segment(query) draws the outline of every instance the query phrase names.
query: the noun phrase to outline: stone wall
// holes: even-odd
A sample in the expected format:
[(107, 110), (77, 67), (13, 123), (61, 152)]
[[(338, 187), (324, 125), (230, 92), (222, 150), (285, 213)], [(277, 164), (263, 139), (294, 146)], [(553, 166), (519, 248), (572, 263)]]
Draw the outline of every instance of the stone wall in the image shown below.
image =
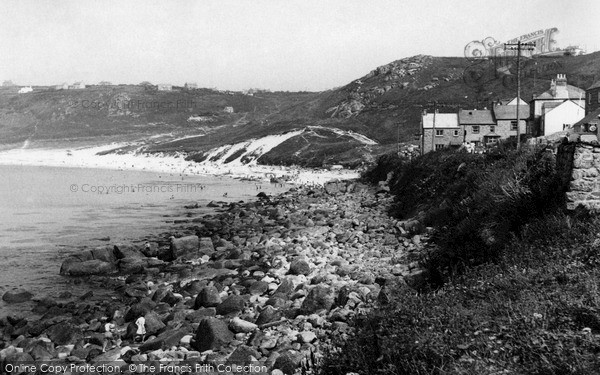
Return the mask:
[(559, 146), (557, 157), (557, 169), (562, 178), (563, 186), (566, 191), (566, 199), (567, 209), (572, 210), (579, 206), (582, 206), (593, 211), (600, 211), (600, 145), (596, 142), (595, 144), (582, 142), (566, 142)]

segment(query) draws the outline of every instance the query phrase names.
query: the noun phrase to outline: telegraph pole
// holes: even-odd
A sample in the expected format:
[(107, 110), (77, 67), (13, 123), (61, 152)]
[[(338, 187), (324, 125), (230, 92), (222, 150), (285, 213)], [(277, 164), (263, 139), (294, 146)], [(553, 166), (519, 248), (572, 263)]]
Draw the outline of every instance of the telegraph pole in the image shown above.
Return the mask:
[(522, 49), (531, 50), (535, 49), (535, 43), (523, 43), (522, 44), (520, 40), (516, 43), (504, 43), (505, 49), (512, 50), (517, 50), (517, 106), (516, 110), (517, 132), (517, 150), (520, 150), (521, 146), (520, 145), (521, 132), (520, 125), (520, 90), (521, 86), (520, 69), (520, 63), (521, 51)]
[(433, 123), (432, 130), (432, 151), (435, 151), (435, 134), (436, 128), (435, 130), (436, 121), (437, 103), (437, 101), (434, 101)]

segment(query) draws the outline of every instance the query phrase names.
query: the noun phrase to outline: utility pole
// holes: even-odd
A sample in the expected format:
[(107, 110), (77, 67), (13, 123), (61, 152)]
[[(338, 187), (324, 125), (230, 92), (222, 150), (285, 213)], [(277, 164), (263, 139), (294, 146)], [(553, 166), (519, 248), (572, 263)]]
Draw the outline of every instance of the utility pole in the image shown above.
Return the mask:
[(433, 123), (432, 130), (432, 150), (430, 151), (435, 151), (435, 139), (436, 133), (435, 135), (436, 128), (435, 130), (436, 121), (437, 105), (437, 101), (434, 101)]
[(521, 40), (516, 43), (504, 43), (505, 49), (512, 50), (517, 50), (517, 106), (516, 110), (517, 132), (517, 150), (520, 150), (520, 137), (521, 133), (520, 124), (520, 90), (521, 86), (520, 69), (520, 63), (521, 51), (522, 49), (531, 50), (535, 49), (535, 43), (521, 43)]

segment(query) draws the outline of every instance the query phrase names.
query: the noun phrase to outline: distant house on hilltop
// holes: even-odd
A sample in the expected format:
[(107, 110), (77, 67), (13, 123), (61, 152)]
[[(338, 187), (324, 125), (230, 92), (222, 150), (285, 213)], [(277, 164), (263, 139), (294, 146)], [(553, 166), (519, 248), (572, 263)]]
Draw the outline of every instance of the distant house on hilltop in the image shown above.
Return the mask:
[(185, 86), (185, 89), (189, 90), (193, 89), (197, 89), (198, 87), (199, 86), (195, 83), (185, 83), (184, 88)]
[(112, 83), (108, 81), (102, 81), (98, 83), (98, 86), (112, 86)]
[(68, 89), (85, 89), (86, 87), (86, 85), (82, 82), (76, 82), (73, 84), (68, 86)]
[(172, 91), (172, 85), (170, 84), (158, 84), (157, 87), (158, 91)]
[(18, 93), (21, 94), (32, 92), (33, 90), (31, 86), (27, 86), (29, 87), (23, 87), (19, 89)]
[(55, 90), (65, 90), (69, 89), (69, 85), (65, 82), (64, 83), (56, 85), (54, 87)]

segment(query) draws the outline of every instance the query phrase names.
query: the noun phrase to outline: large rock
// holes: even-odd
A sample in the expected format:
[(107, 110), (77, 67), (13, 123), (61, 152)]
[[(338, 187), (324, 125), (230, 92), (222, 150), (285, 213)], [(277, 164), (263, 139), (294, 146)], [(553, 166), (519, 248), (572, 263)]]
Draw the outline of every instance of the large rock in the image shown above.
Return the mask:
[(282, 371), (286, 374), (294, 374), (299, 367), (301, 363), (303, 356), (301, 353), (291, 350), (290, 350), (281, 354), (276, 360), (274, 365), (274, 369), (278, 369)]
[(335, 296), (333, 288), (323, 285), (319, 285), (311, 289), (309, 293), (305, 298), (302, 304), (301, 309), (302, 313), (307, 315), (315, 312), (320, 310), (324, 310), (329, 311), (333, 305), (335, 301)]
[(61, 264), (60, 274), (66, 276), (75, 276), (98, 275), (106, 275), (116, 273), (116, 268), (114, 264), (97, 259), (84, 261), (80, 261), (76, 258), (71, 257), (64, 261), (62, 265)]
[(146, 256), (141, 252), (141, 248), (135, 245), (129, 244), (115, 244), (114, 247), (114, 254), (117, 259), (132, 258), (145, 258)]
[(301, 260), (296, 260), (291, 263), (290, 266), (289, 273), (295, 275), (309, 275), (311, 271), (311, 269), (309, 263), (305, 260), (299, 259)]
[(251, 322), (235, 317), (230, 322), (229, 326), (232, 331), (236, 333), (248, 333), (253, 331), (257, 329), (258, 327), (257, 325)]
[(186, 336), (188, 333), (186, 329), (180, 329), (175, 331), (167, 330), (155, 338), (147, 341), (139, 347), (142, 352), (153, 350), (156, 350), (170, 348), (174, 346), (178, 346), (180, 342), (182, 337)]
[(195, 259), (199, 257), (199, 245), (200, 241), (198, 236), (192, 235), (179, 238), (171, 237), (170, 240), (171, 242), (170, 247), (171, 255), (172, 259)]
[(206, 286), (199, 292), (196, 298), (194, 306), (195, 309), (198, 309), (202, 307), (216, 307), (222, 303), (220, 295), (216, 287), (212, 286)]
[(242, 296), (236, 295), (232, 295), (227, 298), (220, 304), (219, 304), (216, 309), (217, 314), (222, 315), (226, 315), (239, 312), (243, 310), (245, 302)]
[(80, 328), (68, 322), (62, 322), (51, 326), (45, 330), (45, 332), (49, 339), (56, 345), (65, 345), (72, 344), (83, 337), (83, 334)]
[(207, 350), (216, 349), (228, 344), (234, 339), (234, 335), (228, 328), (227, 324), (221, 320), (214, 318), (206, 318), (201, 321), (196, 332), (194, 347), (198, 351), (202, 352)]
[(30, 292), (26, 290), (22, 289), (14, 289), (16, 290), (6, 291), (2, 297), (2, 300), (8, 303), (20, 303), (28, 301), (32, 298), (33, 294)]
[(156, 312), (150, 311), (144, 315), (146, 331), (147, 335), (153, 335), (157, 333), (166, 327)]
[(215, 251), (215, 250), (214, 246), (210, 237), (202, 237), (199, 242), (199, 246), (198, 250), (200, 254), (200, 256), (205, 255), (211, 256)]
[(146, 298), (140, 302), (131, 306), (127, 312), (124, 318), (127, 323), (134, 320), (141, 316), (145, 316), (148, 312), (152, 311), (156, 304), (148, 298)]

